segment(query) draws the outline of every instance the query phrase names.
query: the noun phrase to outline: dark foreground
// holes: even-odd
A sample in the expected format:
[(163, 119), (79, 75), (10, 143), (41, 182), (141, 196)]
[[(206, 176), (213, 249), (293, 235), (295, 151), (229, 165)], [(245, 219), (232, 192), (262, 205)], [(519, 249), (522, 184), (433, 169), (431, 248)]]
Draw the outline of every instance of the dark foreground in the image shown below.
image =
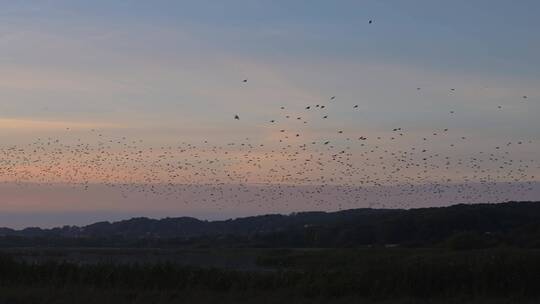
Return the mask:
[(146, 249), (12, 249), (3, 251), (0, 261), (0, 303), (538, 303), (540, 299), (540, 250), (499, 248), (457, 251), (442, 249), (368, 248), (362, 249), (189, 249), (168, 250)]

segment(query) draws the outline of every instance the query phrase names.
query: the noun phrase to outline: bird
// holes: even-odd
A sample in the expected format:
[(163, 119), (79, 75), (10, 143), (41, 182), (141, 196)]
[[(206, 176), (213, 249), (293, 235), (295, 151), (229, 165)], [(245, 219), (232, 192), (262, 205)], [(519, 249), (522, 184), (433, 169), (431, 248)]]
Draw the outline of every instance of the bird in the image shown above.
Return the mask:
[[(60, 136), (78, 136), (73, 128), (56, 137), (40, 138), (26, 144), (9, 145), (0, 143), (0, 178), (20, 183), (29, 181), (39, 183), (46, 187), (59, 180), (82, 191), (91, 191), (98, 180), (105, 187), (119, 191), (124, 199), (135, 192), (150, 197), (161, 197), (184, 203), (202, 204), (221, 209), (243, 203), (269, 208), (295, 201), (306, 201), (318, 208), (341, 208), (342, 204), (361, 204), (365, 202), (383, 207), (406, 207), (416, 203), (426, 204), (435, 200), (473, 202), (488, 202), (527, 198), (529, 182), (535, 182), (534, 172), (540, 169), (539, 158), (521, 156), (526, 148), (535, 153), (536, 142), (523, 138), (510, 139), (476, 151), (477, 142), (438, 126), (425, 131), (429, 136), (406, 132), (389, 124), (385, 124), (371, 136), (345, 136), (343, 130), (331, 126), (332, 120), (323, 122), (328, 131), (324, 139), (311, 139), (311, 126), (316, 130), (324, 124), (318, 119), (307, 124), (305, 115), (290, 112), (282, 124), (281, 114), (269, 119), (274, 135), (267, 138), (248, 138), (229, 133), (215, 142), (209, 139), (165, 143), (161, 145), (150, 144), (138, 138), (91, 128), (86, 135), (73, 139)], [(449, 147), (465, 147), (469, 144), (474, 145), (469, 152), (452, 153)], [(345, 112), (350, 106), (331, 102), (329, 108)], [(324, 105), (303, 105), (307, 109), (325, 109)], [(516, 181), (502, 189), (500, 181)], [(321, 112), (322, 119), (327, 119), (329, 114)], [(233, 118), (240, 121), (238, 113)], [(301, 126), (294, 122), (302, 121)]]

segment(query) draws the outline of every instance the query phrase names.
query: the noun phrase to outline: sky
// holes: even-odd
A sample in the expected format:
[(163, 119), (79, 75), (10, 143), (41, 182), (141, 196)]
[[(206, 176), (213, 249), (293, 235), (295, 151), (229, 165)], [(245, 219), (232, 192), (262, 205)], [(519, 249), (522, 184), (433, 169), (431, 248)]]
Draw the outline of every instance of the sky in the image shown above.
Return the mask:
[[(539, 1), (468, 0), (278, 1), (239, 0), (223, 1), (0, 1), (0, 146), (4, 159), (0, 167), (0, 213), (0, 226), (16, 227), (79, 224), (141, 215), (158, 217), (189, 215), (213, 219), (265, 213), (364, 207), (411, 207), (428, 205), (425, 196), (419, 204), (390, 204), (374, 194), (367, 201), (380, 204), (359, 203), (348, 197), (339, 205), (342, 189), (333, 189), (328, 197), (313, 199), (283, 195), (276, 205), (249, 203), (252, 199), (225, 199), (222, 204), (201, 204), (200, 196), (140, 195), (138, 185), (119, 192), (101, 184), (145, 184), (170, 182), (149, 160), (159, 158), (153, 151), (165, 146), (192, 144), (189, 158), (210, 157), (232, 165), (228, 155), (203, 147), (203, 143), (226, 148), (228, 143), (246, 141), (261, 148), (249, 155), (273, 154), (261, 167), (291, 163), (272, 151), (280, 146), (280, 128), (302, 133), (301, 139), (286, 138), (295, 144), (330, 140), (338, 146), (349, 147), (344, 138), (336, 139), (336, 129), (355, 137), (384, 138), (380, 146), (397, 152), (421, 143), (421, 138), (448, 127), (452, 139), (430, 141), (430, 150), (455, 158), (469, 158), (510, 142), (523, 141), (523, 146), (508, 151), (507, 159), (531, 163), (522, 179), (511, 182), (538, 181), (540, 154), (540, 76)], [(113, 140), (107, 151), (110, 161), (96, 172), (81, 173), (88, 159), (75, 164), (57, 155), (83, 143), (96, 154), (104, 138)], [(278, 184), (283, 181), (272, 175), (258, 175), (259, 169), (236, 163), (237, 176), (250, 176), (246, 184)], [(124, 171), (113, 160), (127, 150), (143, 149), (150, 157)], [(197, 165), (172, 183), (214, 184), (208, 175), (197, 175)], [(451, 184), (469, 182), (443, 168), (432, 169), (429, 182), (452, 178)], [(304, 107), (330, 103), (329, 97), (336, 96), (335, 103), (323, 112), (330, 117), (322, 122), (320, 112), (306, 111)], [(358, 145), (351, 147), (350, 163), (358, 164), (365, 159)], [(309, 127), (299, 126), (285, 120), (282, 106), (290, 117), (302, 116)], [(391, 143), (393, 128), (404, 128), (406, 136)], [(467, 136), (467, 144), (451, 150), (446, 144)], [(432, 206), (458, 202), (447, 199), (428, 197)], [(504, 199), (539, 199), (537, 191)], [(346, 178), (347, 185), (358, 184), (366, 177), (357, 174)], [(48, 141), (59, 150), (34, 149)], [(384, 175), (381, 163), (372, 163), (374, 172)], [(295, 181), (302, 187), (315, 182)], [(267, 123), (277, 118), (279, 128)], [(51, 174), (50, 163), (60, 171)], [(398, 194), (390, 200), (404, 201)], [(82, 152), (68, 152), (80, 158)], [(225, 168), (216, 174), (224, 178)]]

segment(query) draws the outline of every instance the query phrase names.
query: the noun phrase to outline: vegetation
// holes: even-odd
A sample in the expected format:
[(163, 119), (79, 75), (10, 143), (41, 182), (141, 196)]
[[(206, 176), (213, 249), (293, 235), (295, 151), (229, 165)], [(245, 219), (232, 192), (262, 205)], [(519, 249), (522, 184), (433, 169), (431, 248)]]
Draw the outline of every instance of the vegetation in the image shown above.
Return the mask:
[(522, 301), (532, 301), (540, 298), (540, 250), (497, 249), (462, 251), (451, 251), (439, 249), (373, 249), (360, 249), (293, 250), (287, 249), (259, 251), (258, 263), (267, 271), (244, 271), (184, 266), (171, 263), (121, 264), (110, 263), (80, 264), (61, 262), (26, 263), (7, 256), (0, 258), (0, 301), (26, 301), (32, 304), (54, 296), (54, 303), (72, 300), (78, 295), (87, 294), (89, 302), (107, 299), (116, 303), (178, 303), (194, 296), (203, 303), (220, 299), (224, 302), (252, 301), (266, 303), (295, 299), (299, 302), (344, 302), (353, 300), (376, 301), (388, 301), (398, 299), (404, 303), (409, 299), (447, 303), (457, 299), (479, 300), (492, 299)]
[(329, 213), (321, 212), (265, 216), (214, 222), (166, 219), (162, 220), (137, 219), (116, 223), (100, 223), (80, 228), (73, 227), (44, 230), (36, 228), (19, 231), (4, 229), (0, 241), (4, 254), (0, 256), (0, 303), (284, 303), (536, 303), (540, 298), (540, 249), (540, 220), (540, 203), (508, 203), (493, 205), (458, 205), (449, 207), (406, 210), (379, 210), (363, 209)]
[(233, 220), (209, 222), (190, 218), (170, 218), (159, 220), (139, 218), (114, 223), (102, 222), (83, 227), (68, 227), (49, 229), (29, 228), (22, 230), (0, 229), (0, 247), (144, 247), (148, 248), (193, 247), (209, 247), (310, 248), (343, 248), (373, 246), (396, 245), (408, 247), (429, 247), (440, 246), (458, 249), (472, 249), (503, 246), (510, 246), (526, 248), (540, 248), (540, 204), (532, 202), (466, 205), (458, 205), (440, 208), (428, 208), (405, 210), (358, 209), (330, 213), (320, 212), (307, 212), (288, 215), (270, 215), (242, 218)]

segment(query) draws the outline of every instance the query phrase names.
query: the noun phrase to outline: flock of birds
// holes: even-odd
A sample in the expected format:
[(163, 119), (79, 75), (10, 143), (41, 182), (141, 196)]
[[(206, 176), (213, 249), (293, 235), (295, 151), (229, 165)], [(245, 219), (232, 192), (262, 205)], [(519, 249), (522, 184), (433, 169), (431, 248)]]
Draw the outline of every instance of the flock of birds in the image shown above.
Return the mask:
[[(0, 147), (0, 174), (5, 182), (16, 183), (22, 186), (32, 183), (51, 187), (57, 184), (66, 184), (86, 190), (97, 184), (116, 189), (126, 198), (135, 193), (149, 197), (160, 196), (188, 204), (207, 203), (223, 209), (230, 205), (249, 204), (270, 206), (279, 201), (294, 205), (297, 200), (306, 201), (320, 208), (352, 206), (407, 207), (444, 197), (451, 203), (489, 201), (493, 202), (517, 199), (533, 190), (538, 183), (534, 173), (540, 169), (538, 158), (513, 158), (514, 152), (535, 150), (537, 143), (530, 139), (507, 142), (485, 151), (469, 152), (461, 156), (451, 150), (466, 147), (469, 140), (466, 136), (453, 135), (449, 128), (442, 128), (420, 137), (402, 127), (391, 128), (374, 136), (363, 135), (353, 137), (343, 130), (335, 130), (335, 134), (321, 140), (303, 139), (301, 132), (307, 122), (303, 117), (288, 115), (286, 106), (280, 106), (277, 117), (267, 122), (279, 135), (271, 142), (246, 138), (222, 144), (212, 144), (205, 140), (198, 143), (180, 142), (155, 148), (141, 140), (110, 136), (92, 128), (87, 135), (67, 140), (53, 137), (40, 138), (26, 145), (15, 145)], [(330, 96), (325, 103), (304, 106), (304, 111), (318, 111), (320, 119), (329, 119), (326, 109), (340, 106), (336, 96)], [(234, 120), (241, 120), (240, 114), (234, 114)], [(358, 110), (358, 105), (353, 105), (351, 110)], [(292, 129), (296, 123), (303, 127)], [(455, 111), (450, 111), (449, 115), (456, 115)]]
[[(487, 150), (473, 152), (466, 148), (470, 139), (466, 136), (455, 134), (448, 128), (435, 129), (427, 135), (419, 135), (402, 127), (389, 128), (374, 135), (354, 135), (338, 128), (334, 134), (315, 140), (302, 134), (309, 122), (303, 117), (290, 114), (284, 105), (275, 110), (280, 114), (266, 123), (278, 134), (272, 141), (246, 138), (222, 144), (212, 144), (205, 140), (196, 143), (179, 141), (173, 144), (154, 147), (141, 140), (106, 135), (103, 131), (91, 129), (86, 135), (68, 139), (57, 137), (39, 138), (26, 145), (0, 146), (0, 176), (3, 182), (21, 185), (36, 184), (48, 187), (64, 183), (87, 191), (96, 184), (118, 190), (126, 199), (135, 194), (149, 197), (158, 196), (188, 204), (203, 203), (226, 209), (229, 205), (248, 204), (271, 206), (279, 201), (294, 205), (299, 199), (327, 209), (349, 206), (407, 207), (444, 198), (450, 203), (490, 201), (497, 202), (524, 197), (538, 186), (538, 178), (533, 174), (540, 169), (538, 155), (528, 158), (517, 152), (534, 152), (538, 143), (531, 139), (519, 139), (502, 143)], [(314, 110), (321, 120), (330, 120), (327, 109), (341, 106), (336, 96), (330, 96), (325, 103), (304, 105), (303, 109), (311, 118)], [(234, 122), (241, 120), (241, 113), (233, 115)], [(359, 105), (352, 105), (352, 111), (359, 111)], [(248, 79), (242, 79), (243, 85), (248, 85)], [(454, 110), (447, 115), (457, 115)], [(520, 99), (527, 100), (528, 96), (524, 95)]]

